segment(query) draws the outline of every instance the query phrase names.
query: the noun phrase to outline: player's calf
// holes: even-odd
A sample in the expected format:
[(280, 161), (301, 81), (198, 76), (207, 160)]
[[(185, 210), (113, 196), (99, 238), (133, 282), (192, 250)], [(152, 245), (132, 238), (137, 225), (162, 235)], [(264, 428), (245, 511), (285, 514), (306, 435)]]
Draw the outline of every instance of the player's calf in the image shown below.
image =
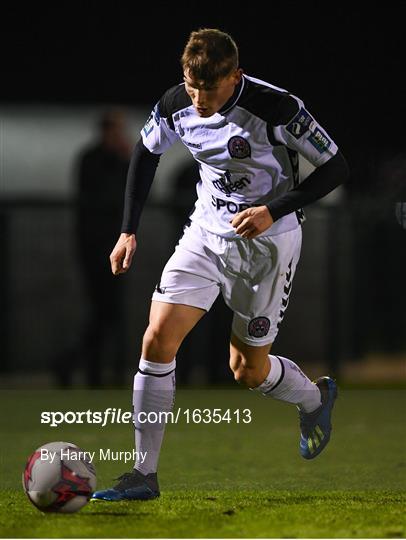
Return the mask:
[(269, 355), (270, 368), (269, 373), (263, 382), (254, 389), (264, 395), (297, 405), (300, 419), (300, 454), (306, 459), (312, 459), (319, 455), (329, 442), (331, 433), (331, 414), (337, 394), (337, 387), (334, 381), (328, 377), (321, 377), (314, 384), (294, 362), (281, 356)]

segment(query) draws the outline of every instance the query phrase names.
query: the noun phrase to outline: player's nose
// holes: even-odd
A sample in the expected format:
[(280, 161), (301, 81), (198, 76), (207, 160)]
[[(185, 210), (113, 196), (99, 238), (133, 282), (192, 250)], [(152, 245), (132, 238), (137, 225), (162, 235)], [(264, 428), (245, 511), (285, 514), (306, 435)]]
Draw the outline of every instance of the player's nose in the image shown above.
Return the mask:
[(202, 91), (197, 90), (195, 97), (195, 101), (198, 106), (201, 107), (205, 105), (205, 100), (206, 102), (205, 96), (202, 92)]

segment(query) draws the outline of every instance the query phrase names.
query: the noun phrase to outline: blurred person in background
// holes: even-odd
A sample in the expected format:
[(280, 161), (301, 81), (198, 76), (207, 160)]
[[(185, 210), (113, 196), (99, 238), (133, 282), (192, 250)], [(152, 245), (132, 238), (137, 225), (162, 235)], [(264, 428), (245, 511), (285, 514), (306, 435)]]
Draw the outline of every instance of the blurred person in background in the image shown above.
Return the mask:
[[(127, 121), (125, 112), (117, 107), (106, 111), (101, 117), (98, 123), (98, 135), (96, 140), (81, 151), (76, 164), (76, 184), (77, 192), (75, 242), (86, 295), (89, 303), (88, 319), (83, 334), (73, 351), (69, 351), (69, 363), (77, 367), (83, 366), (85, 370), (85, 381), (88, 386), (98, 386), (102, 384), (103, 367), (102, 362), (107, 342), (114, 346), (114, 354), (108, 355), (111, 360), (112, 383), (119, 384), (123, 383), (125, 368), (125, 349), (124, 282), (113, 278), (108, 262), (108, 257), (121, 225), (123, 197), (132, 148), (132, 142), (128, 134)], [(57, 368), (58, 381), (63, 385), (69, 385), (72, 374)]]

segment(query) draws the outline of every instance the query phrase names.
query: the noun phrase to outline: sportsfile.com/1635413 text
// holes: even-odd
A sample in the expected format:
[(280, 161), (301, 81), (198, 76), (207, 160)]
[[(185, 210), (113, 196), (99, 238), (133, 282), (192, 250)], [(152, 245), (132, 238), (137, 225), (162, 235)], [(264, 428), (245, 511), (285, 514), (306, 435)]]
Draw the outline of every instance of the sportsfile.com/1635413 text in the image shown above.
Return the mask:
[(40, 418), (41, 424), (47, 424), (51, 427), (57, 427), (62, 424), (97, 424), (101, 427), (111, 424), (121, 423), (126, 424), (133, 422), (135, 414), (138, 422), (142, 424), (154, 424), (171, 423), (176, 424), (183, 421), (188, 424), (216, 424), (225, 423), (248, 424), (252, 422), (252, 411), (248, 408), (241, 409), (205, 408), (184, 408), (180, 407), (172, 411), (139, 411), (135, 413), (128, 411), (124, 411), (120, 408), (112, 408), (108, 407), (103, 411), (94, 411), (90, 410), (84, 411), (42, 411)]

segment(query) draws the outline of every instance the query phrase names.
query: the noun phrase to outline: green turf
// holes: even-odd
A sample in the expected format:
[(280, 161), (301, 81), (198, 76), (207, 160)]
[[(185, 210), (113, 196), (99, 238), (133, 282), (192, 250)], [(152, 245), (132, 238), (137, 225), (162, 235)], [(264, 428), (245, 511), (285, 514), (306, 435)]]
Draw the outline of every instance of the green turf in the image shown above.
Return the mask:
[[(40, 424), (40, 411), (45, 410), (104, 410), (107, 406), (130, 410), (127, 391), (2, 391), (0, 476), (2, 493), (0, 500), (0, 529), (2, 537), (378, 537), (404, 537), (406, 530), (405, 516), (406, 500), (406, 394), (405, 390), (342, 390), (335, 409), (333, 438), (325, 452), (313, 461), (306, 462), (298, 454), (298, 424), (295, 407), (263, 398), (255, 393), (238, 390), (178, 391), (176, 405), (185, 408), (251, 409), (253, 420), (251, 424), (231, 423), (187, 425), (183, 419), (179, 424), (168, 426), (160, 465), (161, 498), (154, 501), (126, 503), (90, 503), (78, 513), (71, 515), (43, 514), (30, 504), (21, 487), (21, 474), (26, 458), (37, 446), (54, 440), (66, 440), (90, 451), (105, 448), (132, 450), (132, 425), (110, 425), (103, 428), (97, 425), (66, 425), (56, 428)], [(96, 461), (99, 489), (110, 486), (114, 477), (130, 469), (130, 465), (118, 462)]]

